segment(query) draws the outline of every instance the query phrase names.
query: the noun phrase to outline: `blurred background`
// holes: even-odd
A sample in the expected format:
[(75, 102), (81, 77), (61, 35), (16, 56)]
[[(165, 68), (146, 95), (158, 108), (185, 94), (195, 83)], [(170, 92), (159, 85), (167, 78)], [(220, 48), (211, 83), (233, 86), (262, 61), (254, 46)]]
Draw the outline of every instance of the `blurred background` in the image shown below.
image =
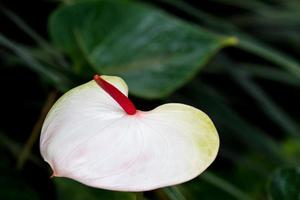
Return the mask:
[(0, 27), (0, 117), (0, 199), (6, 200), (25, 199), (61, 200), (128, 199), (135, 199), (134, 194), (92, 189), (70, 180), (59, 178), (50, 179), (51, 172), (48, 166), (42, 159), (39, 152), (39, 137), (41, 126), (46, 114), (54, 102), (65, 92), (71, 88), (86, 82), (96, 73), (121, 76), (129, 85), (131, 98), (140, 110), (150, 110), (161, 104), (169, 102), (178, 102), (192, 105), (206, 112), (214, 121), (220, 135), (221, 145), (218, 157), (208, 170), (192, 181), (180, 185), (144, 193), (145, 199), (180, 200), (231, 200), (235, 199), (248, 200), (252, 199), (297, 200), (300, 196), (300, 60), (300, 0), (204, 0), (200, 1), (168, 0), (127, 1), (123, 0), (29, 0), (25, 1), (11, 0), (1, 0)]

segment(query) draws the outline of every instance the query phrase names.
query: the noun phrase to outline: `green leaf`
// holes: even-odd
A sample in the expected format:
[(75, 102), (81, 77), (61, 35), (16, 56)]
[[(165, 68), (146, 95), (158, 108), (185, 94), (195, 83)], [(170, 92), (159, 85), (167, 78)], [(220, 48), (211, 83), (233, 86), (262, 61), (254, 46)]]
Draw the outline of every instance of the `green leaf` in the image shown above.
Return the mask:
[(297, 168), (286, 168), (276, 171), (272, 178), (271, 182), (269, 186), (269, 191), (270, 199), (275, 200), (299, 200), (300, 198), (300, 169), (299, 167)]
[(296, 138), (292, 137), (288, 138), (286, 138), (282, 143), (281, 147), (283, 152), (286, 157), (294, 161), (296, 162), (294, 163), (300, 163), (300, 140)]
[(57, 199), (60, 200), (68, 200), (66, 199), (75, 200), (122, 200), (135, 200), (135, 196), (134, 193), (121, 192), (111, 191), (93, 188), (83, 185), (78, 182), (65, 178), (55, 178), (54, 181), (57, 191)]
[(49, 22), (50, 34), (55, 44), (67, 52), (73, 61), (77, 71), (84, 73), (92, 68), (99, 73), (122, 76), (125, 79), (129, 86), (131, 92), (135, 95), (147, 98), (160, 98), (168, 95), (191, 79), (222, 47), (237, 44), (237, 39), (230, 37), (220, 36), (205, 30), (199, 27), (180, 20), (152, 7), (138, 3), (122, 1), (106, 1), (83, 2), (59, 8), (51, 17)]

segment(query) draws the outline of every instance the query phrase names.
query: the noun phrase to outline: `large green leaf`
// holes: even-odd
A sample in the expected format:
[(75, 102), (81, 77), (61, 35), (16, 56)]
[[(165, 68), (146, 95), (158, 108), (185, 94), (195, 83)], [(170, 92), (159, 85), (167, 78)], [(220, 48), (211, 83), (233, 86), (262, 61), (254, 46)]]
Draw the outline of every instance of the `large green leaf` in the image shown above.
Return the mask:
[(270, 195), (270, 199), (275, 200), (299, 200), (300, 198), (300, 169), (299, 167), (297, 168), (287, 168), (281, 169), (277, 171), (276, 172), (272, 178), (269, 190)]
[(235, 38), (219, 36), (194, 25), (189, 24), (152, 7), (138, 3), (123, 1), (111, 1), (104, 0), (98, 1), (84, 2), (62, 7), (55, 11), (50, 19), (49, 26), (51, 36), (56, 45), (68, 53), (71, 58), (78, 73), (91, 73), (91, 68), (96, 72), (105, 74), (122, 76), (129, 85), (131, 92), (135, 95), (147, 98), (159, 98), (167, 95), (184, 84), (194, 76), (212, 57), (219, 49), (227, 45), (232, 45), (237, 42)]
[(57, 196), (58, 200), (111, 200), (135, 200), (135, 195), (132, 193), (121, 192), (117, 192), (99, 189), (88, 187), (70, 179), (62, 178), (55, 178), (55, 183), (57, 191)]

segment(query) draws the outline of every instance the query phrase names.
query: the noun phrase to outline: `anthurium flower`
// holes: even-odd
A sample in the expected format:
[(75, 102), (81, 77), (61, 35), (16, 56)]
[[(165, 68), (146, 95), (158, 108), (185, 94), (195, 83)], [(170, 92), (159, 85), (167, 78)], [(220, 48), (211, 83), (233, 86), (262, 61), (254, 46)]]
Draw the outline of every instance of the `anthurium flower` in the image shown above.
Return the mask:
[(121, 78), (113, 76), (100, 76), (96, 75), (92, 81), (77, 87), (64, 94), (55, 104), (47, 115), (43, 125), (40, 141), (40, 149), (43, 157), (53, 170), (53, 176), (70, 178), (87, 185), (99, 188), (122, 191), (145, 191), (181, 183), (190, 180), (202, 173), (213, 161), (217, 154), (219, 146), (219, 138), (213, 123), (205, 113), (191, 106), (177, 103), (170, 103), (162, 105), (150, 111), (138, 111), (128, 97), (128, 89), (126, 84)]

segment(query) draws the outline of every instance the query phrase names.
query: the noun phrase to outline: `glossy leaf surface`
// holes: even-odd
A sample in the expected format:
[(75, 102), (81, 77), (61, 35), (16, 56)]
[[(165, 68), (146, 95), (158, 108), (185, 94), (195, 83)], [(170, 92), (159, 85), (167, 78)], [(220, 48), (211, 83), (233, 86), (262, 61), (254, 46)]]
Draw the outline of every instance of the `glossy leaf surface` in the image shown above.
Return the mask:
[(92, 69), (98, 73), (122, 76), (128, 84), (133, 94), (147, 98), (157, 98), (164, 97), (183, 85), (195, 75), (223, 46), (235, 44), (237, 41), (233, 38), (216, 35), (199, 27), (180, 20), (161, 11), (145, 5), (133, 2), (119, 1), (105, 1), (83, 2), (60, 8), (51, 16), (49, 25), (50, 29), (50, 33), (54, 42), (70, 56), (78, 73), (83, 73)]

